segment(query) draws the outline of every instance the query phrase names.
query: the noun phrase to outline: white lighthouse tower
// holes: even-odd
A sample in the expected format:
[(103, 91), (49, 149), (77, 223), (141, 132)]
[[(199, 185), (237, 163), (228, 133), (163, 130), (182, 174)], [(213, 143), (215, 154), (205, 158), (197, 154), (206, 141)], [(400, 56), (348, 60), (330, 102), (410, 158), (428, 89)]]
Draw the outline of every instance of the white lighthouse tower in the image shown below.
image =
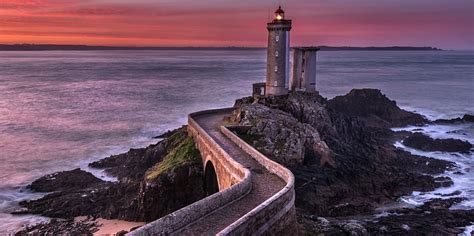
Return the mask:
[(290, 73), (289, 64), (290, 36), (291, 24), (291, 20), (285, 19), (285, 13), (280, 5), (279, 8), (275, 11), (275, 15), (273, 21), (267, 24), (268, 34), (267, 68), (265, 92), (265, 95), (283, 95), (288, 94), (289, 71)]

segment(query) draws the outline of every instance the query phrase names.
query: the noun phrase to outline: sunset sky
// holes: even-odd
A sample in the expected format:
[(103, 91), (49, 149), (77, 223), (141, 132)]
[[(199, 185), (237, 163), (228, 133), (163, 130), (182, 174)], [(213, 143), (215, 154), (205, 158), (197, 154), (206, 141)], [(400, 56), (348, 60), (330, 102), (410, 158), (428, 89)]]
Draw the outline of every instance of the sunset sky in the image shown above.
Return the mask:
[(388, 46), (392, 45), (411, 46), (432, 46), (447, 49), (474, 49), (474, 0), (299, 0), (285, 1), (263, 0), (83, 0), (0, 0), (0, 43), (7, 44), (19, 43), (54, 44), (120, 45), (135, 46), (266, 46), (266, 24), (280, 1), (287, 14), (287, 18), (293, 19), (292, 46), (330, 45), (339, 46)]

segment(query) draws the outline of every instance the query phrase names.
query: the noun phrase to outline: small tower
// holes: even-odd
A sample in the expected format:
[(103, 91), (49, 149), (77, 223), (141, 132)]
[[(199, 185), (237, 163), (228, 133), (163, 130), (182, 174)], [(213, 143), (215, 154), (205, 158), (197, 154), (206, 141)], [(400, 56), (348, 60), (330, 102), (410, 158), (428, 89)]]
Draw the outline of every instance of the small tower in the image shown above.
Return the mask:
[(316, 54), (319, 49), (318, 47), (298, 47), (293, 49), (293, 72), (292, 76), (290, 80), (290, 91), (297, 91), (316, 92)]
[(265, 95), (283, 95), (288, 94), (289, 68), (289, 59), (291, 20), (285, 19), (284, 12), (280, 5), (279, 7), (275, 12), (274, 20), (266, 25), (269, 32), (268, 37), (267, 66), (267, 71)]

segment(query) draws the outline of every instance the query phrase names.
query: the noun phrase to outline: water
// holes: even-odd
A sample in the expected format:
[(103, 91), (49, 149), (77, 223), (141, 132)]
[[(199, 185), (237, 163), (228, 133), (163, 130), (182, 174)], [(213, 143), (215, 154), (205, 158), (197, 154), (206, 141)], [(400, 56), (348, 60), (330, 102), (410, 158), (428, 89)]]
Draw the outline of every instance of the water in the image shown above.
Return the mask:
[[(17, 208), (18, 200), (41, 197), (24, 190), (24, 186), (36, 178), (51, 172), (79, 167), (86, 167), (88, 162), (125, 151), (132, 147), (143, 147), (154, 142), (151, 137), (186, 123), (186, 114), (203, 109), (231, 106), (236, 98), (250, 95), (252, 83), (265, 81), (265, 50), (217, 50), (163, 51), (82, 51), (32, 52), (0, 52), (0, 229), (13, 231), (25, 223), (40, 221), (45, 219), (33, 216), (13, 216), (7, 213)], [(474, 80), (474, 52), (458, 52), (454, 51), (434, 52), (320, 52), (318, 58), (318, 88), (324, 96), (331, 97), (347, 93), (350, 89), (367, 87), (378, 88), (405, 108), (425, 114), (431, 119), (456, 117), (466, 113), (474, 114), (473, 96)], [(474, 177), (472, 155), (461, 159), (445, 153), (436, 153), (435, 157), (459, 162), (460, 166), (466, 165), (464, 178), (471, 183)], [(461, 138), (472, 140), (474, 136), (472, 132), (473, 126), (456, 128), (467, 134)], [(441, 137), (449, 136), (446, 130), (435, 127), (427, 127), (427, 134), (433, 128)], [(474, 200), (474, 194), (461, 186), (464, 194)], [(414, 202), (424, 199), (413, 198)]]

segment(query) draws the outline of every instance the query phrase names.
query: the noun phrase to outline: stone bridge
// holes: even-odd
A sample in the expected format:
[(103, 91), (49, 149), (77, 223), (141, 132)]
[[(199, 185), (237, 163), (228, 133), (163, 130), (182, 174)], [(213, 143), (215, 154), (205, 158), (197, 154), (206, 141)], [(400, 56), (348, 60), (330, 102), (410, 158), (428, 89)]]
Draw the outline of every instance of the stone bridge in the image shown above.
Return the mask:
[(188, 118), (188, 129), (201, 153), (205, 177), (205, 186), (207, 197), (161, 218), (127, 234), (130, 235), (275, 235), (295, 235), (296, 223), (294, 203), (295, 198), (294, 185), (294, 176), (288, 169), (269, 159), (241, 139), (222, 124), (223, 118), (232, 112), (232, 108), (209, 110), (190, 114)]

